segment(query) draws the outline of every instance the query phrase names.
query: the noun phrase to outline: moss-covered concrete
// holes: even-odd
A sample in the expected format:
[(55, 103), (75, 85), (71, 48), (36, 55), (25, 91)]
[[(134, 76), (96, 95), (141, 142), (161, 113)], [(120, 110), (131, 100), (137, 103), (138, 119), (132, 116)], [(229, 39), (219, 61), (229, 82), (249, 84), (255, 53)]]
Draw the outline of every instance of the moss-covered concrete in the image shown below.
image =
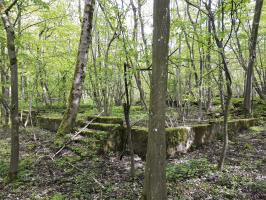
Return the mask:
[(118, 117), (110, 116), (88, 116), (87, 119), (89, 121), (94, 120), (92, 121), (98, 123), (111, 124), (118, 124), (122, 126), (123, 124), (123, 119)]
[(178, 127), (176, 128), (167, 128), (166, 131), (166, 146), (167, 156), (171, 157), (178, 153), (185, 152), (187, 151), (190, 146), (191, 146), (192, 142), (190, 139), (194, 137), (191, 137), (191, 134), (195, 134), (191, 131), (191, 127)]
[[(258, 119), (253, 118), (249, 118), (247, 119), (233, 119), (228, 121), (229, 137), (235, 136), (237, 133), (247, 129), (250, 127), (255, 125)], [(224, 124), (222, 119), (218, 119), (220, 120), (211, 120), (209, 123), (211, 127), (210, 130), (213, 137), (217, 137), (221, 138), (222, 134), (223, 136), (224, 128)]]
[(140, 127), (134, 126), (131, 130), (132, 136), (132, 140), (134, 151), (134, 153), (141, 157), (143, 160), (146, 156), (147, 147), (148, 139), (148, 129), (144, 127)]
[(87, 137), (83, 140), (80, 141), (85, 144), (87, 142), (88, 144), (94, 141), (98, 149), (98, 153), (105, 153), (111, 151), (121, 151), (122, 147), (122, 145), (123, 131), (119, 130), (107, 131), (101, 131), (86, 129), (88, 130), (84, 130), (80, 133), (85, 137)]
[(87, 128), (96, 130), (107, 131), (113, 131), (118, 130), (122, 128), (119, 124), (112, 124), (96, 123), (92, 123), (88, 125)]
[(195, 134), (195, 136), (193, 144), (196, 144), (194, 145), (199, 146), (205, 143), (207, 143), (211, 141), (214, 137), (214, 136), (211, 130), (211, 125), (209, 124), (197, 124), (199, 125), (194, 125), (193, 124), (192, 129)]
[[(209, 123), (195, 125), (187, 127), (182, 127), (166, 128), (166, 138), (167, 156), (173, 156), (178, 153), (187, 151), (192, 145), (199, 146), (212, 141), (223, 134), (223, 119), (210, 120)], [(82, 131), (82, 135), (88, 138), (92, 138), (92, 141), (87, 140), (98, 147), (103, 152), (114, 151), (118, 151), (122, 150), (125, 139), (125, 128), (121, 125), (123, 120), (121, 118), (111, 117), (101, 117), (97, 118), (98, 122), (89, 124), (86, 130)], [(139, 155), (141, 158), (145, 158), (147, 149), (148, 137), (148, 129), (144, 127), (132, 127), (132, 140), (135, 154)], [(236, 133), (255, 125), (256, 119), (253, 118), (249, 119), (239, 119), (229, 120), (228, 124), (231, 137)], [(56, 116), (41, 116), (37, 117), (38, 125), (42, 128), (52, 131), (56, 131), (61, 122), (61, 115)], [(75, 126), (82, 127), (87, 124), (84, 119), (78, 119)], [(112, 122), (117, 122), (114, 124), (110, 123)]]
[[(193, 134), (190, 127), (177, 127), (175, 128), (167, 128), (166, 131), (166, 140), (167, 156), (170, 157), (178, 153), (182, 152), (186, 152), (192, 143), (190, 140), (191, 138), (191, 134)], [(148, 139), (148, 129), (143, 127), (132, 127), (132, 140), (134, 149), (134, 153), (135, 153), (144, 159), (146, 155)]]
[[(173, 156), (178, 153), (185, 152), (189, 149), (192, 145), (199, 146), (203, 145), (212, 141), (223, 134), (223, 120), (213, 120), (208, 123), (204, 124), (199, 124), (187, 127), (166, 128), (166, 134), (167, 156)], [(134, 152), (142, 158), (145, 158), (147, 149), (148, 137), (148, 129), (143, 127), (132, 127), (132, 137)], [(250, 126), (254, 126), (256, 120), (252, 118), (250, 119), (240, 119), (230, 120), (228, 124), (229, 126), (229, 131), (231, 134), (231, 137), (234, 132), (239, 132), (250, 127)]]
[(60, 118), (52, 117), (54, 118), (42, 116), (38, 116), (37, 119), (37, 124), (40, 128), (48, 130), (54, 132), (56, 132), (60, 124), (62, 119)]

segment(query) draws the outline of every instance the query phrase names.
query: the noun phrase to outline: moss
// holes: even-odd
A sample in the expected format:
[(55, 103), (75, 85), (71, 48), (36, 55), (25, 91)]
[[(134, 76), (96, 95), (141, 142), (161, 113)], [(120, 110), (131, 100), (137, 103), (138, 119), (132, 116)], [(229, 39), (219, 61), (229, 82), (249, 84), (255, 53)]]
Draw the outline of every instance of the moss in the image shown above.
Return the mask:
[(72, 145), (68, 145), (67, 148), (72, 151), (72, 152), (76, 154), (82, 158), (92, 156), (96, 153), (92, 150), (95, 150), (87, 147), (82, 146), (84, 145), (78, 144), (70, 144)]
[[(189, 129), (185, 127), (179, 127), (177, 128), (166, 128), (166, 133), (167, 153), (172, 155), (176, 153), (176, 152), (180, 150), (181, 151), (185, 150), (187, 141), (189, 136)], [(134, 150), (134, 152), (138, 155), (143, 159), (145, 159), (147, 149), (148, 137), (148, 129), (144, 127), (138, 127), (134, 126), (136, 127), (132, 127), (132, 139)], [(177, 148), (181, 143), (182, 147)]]
[(244, 99), (245, 98), (232, 98), (231, 100), (231, 104), (235, 107), (241, 107), (243, 105)]
[(193, 132), (194, 130), (195, 135), (194, 144), (197, 146), (199, 146), (212, 140), (213, 136), (212, 138), (212, 134), (211, 125), (209, 124), (199, 124), (197, 125), (193, 125), (192, 128)]
[(248, 129), (250, 127), (255, 125), (255, 120), (257, 119), (251, 118), (247, 119), (238, 119), (230, 120), (228, 123), (229, 132), (234, 133), (238, 133), (240, 131)]
[(249, 131), (253, 134), (261, 133), (262, 132), (266, 130), (266, 127), (262, 126), (253, 126), (249, 128)]
[(130, 110), (133, 111), (145, 111), (145, 108), (142, 106), (131, 106)]
[(88, 116), (87, 119), (89, 121), (93, 120), (93, 122), (101, 123), (110, 124), (118, 124), (123, 125), (123, 119), (118, 117), (112, 116), (99, 116), (101, 117), (93, 116)]
[(87, 129), (83, 130), (82, 129), (80, 135), (81, 135), (87, 138), (95, 138), (97, 134), (97, 133), (101, 132), (105, 132), (103, 131), (99, 131)]
[(38, 117), (42, 118), (57, 119), (62, 119), (63, 115), (61, 113), (55, 112), (47, 112), (45, 113), (41, 113)]
[(166, 140), (168, 145), (179, 145), (181, 143), (185, 143), (187, 141), (188, 137), (188, 130), (189, 132), (188, 128), (184, 127), (179, 127), (181, 128), (167, 128), (166, 131)]
[[(228, 121), (228, 125), (229, 133), (237, 133), (240, 131), (245, 130), (252, 126), (254, 126), (257, 119), (253, 118), (250, 118), (246, 119), (231, 119)], [(219, 119), (215, 120), (210, 120), (209, 123), (211, 127), (211, 132), (212, 130), (213, 134), (219, 134), (223, 133), (223, 119)]]
[(80, 142), (92, 149), (97, 150), (97, 153), (105, 153), (111, 151), (120, 151), (122, 147), (123, 143), (123, 130), (117, 129), (119, 130), (107, 131), (85, 130), (81, 132), (81, 135), (85, 136), (87, 138), (82, 139)]
[(131, 130), (132, 132), (133, 133), (145, 134), (147, 137), (148, 132), (148, 128), (135, 126), (134, 127), (133, 126)]
[(37, 119), (37, 124), (40, 128), (55, 132), (56, 132), (62, 120), (62, 118), (53, 116), (53, 117), (38, 116)]
[(132, 136), (132, 140), (134, 151), (134, 153), (141, 157), (143, 159), (145, 159), (146, 155), (148, 139), (148, 129), (144, 127), (140, 127), (134, 126), (131, 130)]
[(67, 198), (65, 196), (60, 193), (56, 193), (52, 196), (51, 200), (64, 200)]
[(96, 123), (92, 123), (88, 125), (88, 128), (91, 129), (99, 130), (104, 131), (112, 131), (124, 128), (122, 127), (118, 124), (112, 124)]
[(72, 164), (77, 162), (81, 160), (81, 157), (77, 155), (67, 155), (55, 160), (55, 164), (59, 167), (61, 168), (65, 167), (70, 165), (67, 163), (72, 163)]

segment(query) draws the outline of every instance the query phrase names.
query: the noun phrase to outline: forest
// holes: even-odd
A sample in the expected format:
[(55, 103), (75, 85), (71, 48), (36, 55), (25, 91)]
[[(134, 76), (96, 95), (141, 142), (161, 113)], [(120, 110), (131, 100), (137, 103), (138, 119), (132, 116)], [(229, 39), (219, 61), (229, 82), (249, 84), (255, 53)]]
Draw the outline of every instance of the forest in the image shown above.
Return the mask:
[(0, 183), (0, 200), (154, 200), (266, 200), (266, 6), (263, 0), (0, 0)]

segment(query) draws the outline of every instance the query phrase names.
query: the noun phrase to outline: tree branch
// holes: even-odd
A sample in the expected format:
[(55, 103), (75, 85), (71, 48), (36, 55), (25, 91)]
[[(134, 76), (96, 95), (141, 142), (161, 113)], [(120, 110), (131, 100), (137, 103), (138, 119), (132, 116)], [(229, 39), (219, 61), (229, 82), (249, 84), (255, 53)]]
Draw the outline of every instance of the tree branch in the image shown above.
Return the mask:
[[(6, 13), (8, 13), (18, 1), (19, 0), (15, 0), (3, 11)], [(1, 1), (0, 2), (0, 3), (4, 1), (3, 0)]]

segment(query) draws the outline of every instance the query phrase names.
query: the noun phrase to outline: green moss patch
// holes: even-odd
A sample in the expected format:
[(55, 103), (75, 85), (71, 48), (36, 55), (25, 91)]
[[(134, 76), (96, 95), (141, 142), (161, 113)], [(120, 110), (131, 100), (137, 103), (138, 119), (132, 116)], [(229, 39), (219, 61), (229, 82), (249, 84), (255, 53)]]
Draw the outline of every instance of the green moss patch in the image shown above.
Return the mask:
[(122, 127), (123, 123), (123, 119), (118, 117), (112, 116), (99, 116), (101, 117), (93, 116), (88, 116), (87, 119), (88, 121), (92, 121), (93, 119), (93, 122), (108, 124), (120, 124)]
[[(171, 156), (178, 152), (185, 151), (186, 151), (188, 138), (190, 129), (186, 127), (178, 127), (176, 128), (166, 128), (166, 136), (167, 156)], [(142, 158), (144, 159), (146, 155), (148, 139), (148, 129), (144, 127), (132, 127), (132, 139), (134, 150), (134, 152)]]
[(60, 124), (62, 120), (62, 118), (58, 117), (53, 117), (55, 116), (51, 117), (40, 116), (38, 117), (37, 118), (37, 124), (40, 128), (48, 130), (54, 132), (56, 132), (59, 127)]
[(131, 130), (132, 136), (132, 140), (134, 151), (134, 153), (141, 157), (143, 160), (146, 156), (147, 147), (148, 139), (148, 129), (144, 127), (140, 127), (134, 126)]
[(97, 148), (90, 148), (94, 145), (92, 144), (94, 143), (90, 144), (90, 147), (82, 145), (83, 144), (77, 143), (72, 143), (72, 144), (67, 146), (67, 150), (68, 149), (74, 153), (82, 158), (87, 157), (91, 157), (95, 155), (95, 149)]
[(118, 130), (122, 128), (119, 124), (110, 124), (96, 123), (92, 123), (88, 125), (87, 128), (92, 129), (104, 131), (111, 131)]
[(187, 141), (189, 132), (190, 130), (188, 128), (184, 127), (180, 127), (176, 128), (167, 128), (166, 131), (166, 137), (167, 145), (170, 146), (170, 145), (172, 146), (179, 145), (181, 143), (185, 143)]
[(256, 134), (266, 131), (266, 127), (264, 126), (251, 126), (249, 129), (250, 133), (252, 134)]
[(193, 124), (192, 129), (195, 134), (194, 144), (197, 146), (202, 145), (202, 144), (210, 142), (213, 138), (211, 129), (211, 125), (209, 124), (197, 124), (199, 125), (194, 125)]

